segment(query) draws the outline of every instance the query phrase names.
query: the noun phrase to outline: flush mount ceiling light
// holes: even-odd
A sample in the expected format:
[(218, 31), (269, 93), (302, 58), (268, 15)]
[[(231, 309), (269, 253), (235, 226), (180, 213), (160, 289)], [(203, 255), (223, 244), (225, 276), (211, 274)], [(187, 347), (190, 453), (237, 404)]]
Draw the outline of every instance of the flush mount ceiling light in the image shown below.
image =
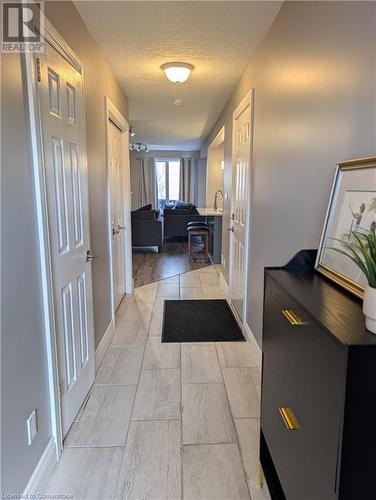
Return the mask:
[(183, 83), (187, 81), (194, 67), (193, 65), (187, 63), (177, 62), (172, 62), (161, 65), (161, 69), (164, 71), (167, 78), (170, 81), (177, 84)]

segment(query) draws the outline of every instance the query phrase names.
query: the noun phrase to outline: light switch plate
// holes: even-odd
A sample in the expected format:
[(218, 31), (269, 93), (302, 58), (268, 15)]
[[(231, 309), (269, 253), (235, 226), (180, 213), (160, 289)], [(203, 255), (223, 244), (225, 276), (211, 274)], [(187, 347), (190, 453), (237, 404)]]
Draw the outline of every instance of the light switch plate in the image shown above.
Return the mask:
[(32, 442), (36, 436), (38, 430), (37, 427), (37, 412), (35, 408), (26, 421), (27, 435), (28, 446), (29, 444), (30, 446)]

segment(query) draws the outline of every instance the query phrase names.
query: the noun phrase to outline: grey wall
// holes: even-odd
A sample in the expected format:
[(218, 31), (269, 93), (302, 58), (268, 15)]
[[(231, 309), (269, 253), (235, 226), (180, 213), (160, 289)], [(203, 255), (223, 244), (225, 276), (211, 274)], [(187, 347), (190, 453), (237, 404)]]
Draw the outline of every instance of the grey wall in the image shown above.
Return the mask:
[[(1, 493), (22, 493), (24, 488), (48, 442), (51, 434), (49, 418), (49, 400), (48, 396), (42, 303), (38, 243), (36, 228), (36, 214), (34, 200), (32, 168), (29, 162), (26, 109), (24, 105), (20, 57), (16, 55), (1, 55), (1, 119), (2, 123), (1, 136), (1, 331), (1, 473), (2, 483), (0, 489)], [(37, 412), (39, 432), (32, 445), (28, 447), (25, 420), (35, 408)]]
[(121, 89), (112, 71), (86, 26), (83, 22), (72, 2), (68, 1), (47, 1), (45, 5), (45, 13), (48, 18), (78, 56), (83, 64), (84, 70), (85, 105), (87, 133), (89, 188), (90, 220), (92, 252), (98, 256), (93, 266), (93, 292), (95, 343), (97, 347), (111, 320), (110, 297), (109, 251), (107, 237), (106, 184), (105, 125), (104, 99), (107, 95), (127, 120), (128, 116), (128, 103), (127, 98)]
[[(256, 51), (207, 142), (212, 141), (222, 126), (226, 125), (225, 156), (225, 191), (231, 192), (231, 156), (232, 112), (251, 87), (256, 88), (255, 110), (254, 157), (252, 175), (252, 232), (250, 251), (248, 322), (258, 342), (261, 343), (263, 282), (264, 265), (282, 265), (301, 248), (317, 248), (326, 210), (336, 163), (341, 160), (372, 155), (376, 153), (375, 125), (376, 107), (375, 94), (376, 28), (375, 24), (376, 4), (372, 2), (285, 2), (268, 33)], [(225, 207), (224, 226), (229, 227), (229, 199)], [(228, 239), (224, 243), (224, 254), (228, 257)]]
[(206, 189), (207, 167), (207, 158), (199, 158), (197, 166), (197, 206), (202, 207), (206, 207)]

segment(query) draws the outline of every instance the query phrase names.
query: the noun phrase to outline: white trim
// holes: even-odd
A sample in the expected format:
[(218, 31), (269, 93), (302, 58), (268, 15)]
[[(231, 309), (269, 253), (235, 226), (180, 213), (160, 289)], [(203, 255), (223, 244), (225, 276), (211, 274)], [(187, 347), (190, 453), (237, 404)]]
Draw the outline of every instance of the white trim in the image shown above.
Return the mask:
[(227, 297), (229, 298), (229, 287), (227, 282), (221, 270), (219, 274), (220, 281), (220, 285), (225, 289)]
[(43, 29), (44, 33), (43, 38), (50, 43), (55, 50), (70, 64), (80, 73), (84, 72), (83, 71), (83, 67), (81, 62), (78, 57), (59, 33), (45, 16), (43, 16)]
[(217, 147), (223, 143), (225, 139), (225, 126), (223, 126), (212, 141), (209, 145), (208, 148), (213, 148)]
[[(210, 144), (209, 144), (207, 149), (206, 168), (206, 175), (205, 198), (205, 207), (209, 207), (213, 206), (214, 200), (208, 200), (209, 177), (209, 173), (211, 166), (213, 153), (212, 152), (213, 149), (219, 147), (224, 142), (225, 138), (225, 126), (222, 127)], [(222, 191), (224, 191), (224, 186), (221, 187)], [(222, 238), (223, 240), (223, 235)]]
[(247, 322), (245, 322), (243, 326), (243, 332), (245, 336), (251, 347), (252, 352), (257, 363), (257, 366), (261, 373), (262, 367), (262, 351), (255, 338)]
[(36, 467), (33, 472), (23, 493), (22, 498), (31, 498), (35, 495), (44, 491), (47, 485), (58, 459), (56, 452), (56, 443), (54, 437), (51, 437)]
[(124, 234), (125, 277), (125, 293), (129, 294), (133, 293), (132, 264), (131, 218), (130, 162), (129, 153), (129, 126), (127, 121), (112, 102), (109, 97), (105, 96), (105, 137), (106, 159), (106, 183), (107, 205), (107, 234), (109, 254), (109, 273), (110, 281), (109, 285), (110, 291), (111, 316), (112, 322), (115, 322), (115, 306), (113, 276), (112, 234), (111, 207), (111, 192), (109, 168), (109, 149), (108, 145), (109, 123), (110, 119), (121, 131), (122, 145), (122, 157), (124, 162), (123, 169), (124, 191), (124, 223), (125, 227)]
[(95, 354), (95, 362), (96, 372), (97, 372), (109, 347), (111, 341), (114, 335), (115, 331), (115, 325), (113, 320), (111, 320), (105, 333), (96, 349)]
[[(249, 161), (250, 167), (247, 182), (248, 204), (246, 216), (245, 233), (244, 264), (243, 302), (242, 319), (242, 325), (246, 324), (247, 318), (248, 283), (249, 257), (249, 250), (251, 234), (252, 181), (253, 163), (253, 146), (254, 124), (254, 98), (255, 90), (251, 89), (242, 100), (233, 113), (232, 128), (232, 136), (231, 187), (231, 207), (230, 212), (232, 213), (234, 160), (235, 140), (235, 131), (234, 122), (249, 105), (250, 115), (250, 144)], [(229, 266), (228, 270), (229, 274), (229, 301), (231, 301), (232, 291), (231, 292), (233, 260), (233, 239), (231, 231), (229, 234)]]

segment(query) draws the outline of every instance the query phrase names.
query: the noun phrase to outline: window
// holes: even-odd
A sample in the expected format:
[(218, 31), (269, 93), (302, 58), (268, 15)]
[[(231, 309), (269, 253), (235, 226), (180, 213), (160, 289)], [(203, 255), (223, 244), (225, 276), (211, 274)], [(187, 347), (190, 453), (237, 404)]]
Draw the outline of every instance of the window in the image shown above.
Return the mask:
[(167, 200), (179, 200), (180, 177), (180, 161), (176, 159), (171, 160), (164, 160), (156, 161), (156, 172), (158, 195), (158, 208), (163, 208)]

